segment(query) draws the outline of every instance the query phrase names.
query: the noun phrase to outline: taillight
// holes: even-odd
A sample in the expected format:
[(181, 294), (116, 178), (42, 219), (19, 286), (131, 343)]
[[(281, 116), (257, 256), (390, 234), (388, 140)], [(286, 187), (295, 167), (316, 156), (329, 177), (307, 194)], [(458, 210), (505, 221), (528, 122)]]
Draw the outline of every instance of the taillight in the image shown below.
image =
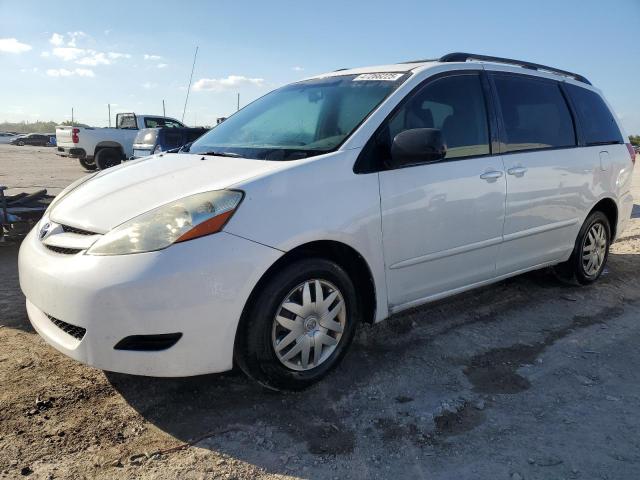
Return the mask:
[(78, 128), (73, 128), (72, 133), (72, 142), (75, 144), (79, 143), (79, 137), (78, 135), (80, 131)]
[(636, 153), (632, 144), (628, 143), (626, 145), (628, 149), (629, 153), (631, 157), (631, 161), (635, 164)]

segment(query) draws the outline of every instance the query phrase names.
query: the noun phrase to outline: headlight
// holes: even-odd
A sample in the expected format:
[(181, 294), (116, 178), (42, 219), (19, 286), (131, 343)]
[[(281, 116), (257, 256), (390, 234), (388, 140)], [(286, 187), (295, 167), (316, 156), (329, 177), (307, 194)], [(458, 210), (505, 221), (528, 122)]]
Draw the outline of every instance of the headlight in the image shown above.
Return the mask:
[(220, 190), (193, 195), (162, 206), (134, 218), (117, 227), (106, 234), (86, 252), (91, 255), (120, 255), (153, 251), (166, 248), (173, 244), (219, 232), (234, 213), (243, 197), (243, 192), (228, 190)]

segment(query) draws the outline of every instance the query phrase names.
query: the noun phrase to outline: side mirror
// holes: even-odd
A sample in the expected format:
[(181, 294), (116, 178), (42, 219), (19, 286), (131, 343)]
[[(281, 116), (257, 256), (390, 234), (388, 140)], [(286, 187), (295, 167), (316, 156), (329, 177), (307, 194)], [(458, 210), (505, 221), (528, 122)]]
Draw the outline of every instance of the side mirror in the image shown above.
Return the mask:
[(178, 149), (178, 153), (188, 153), (190, 150), (191, 145), (192, 147), (193, 142), (189, 142), (187, 143)]
[(398, 134), (393, 140), (391, 148), (391, 166), (396, 168), (438, 161), (446, 157), (446, 146), (440, 129), (428, 128), (418, 128), (406, 130)]

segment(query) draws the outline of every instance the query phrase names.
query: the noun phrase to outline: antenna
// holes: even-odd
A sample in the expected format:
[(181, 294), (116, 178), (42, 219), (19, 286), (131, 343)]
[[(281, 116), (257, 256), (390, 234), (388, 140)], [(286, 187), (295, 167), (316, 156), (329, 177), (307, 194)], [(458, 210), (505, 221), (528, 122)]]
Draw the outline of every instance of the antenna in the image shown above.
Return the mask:
[(165, 102), (164, 98), (162, 101), (163, 111), (163, 117), (166, 117)]
[(197, 46), (195, 51), (193, 63), (190, 78), (188, 87), (186, 95), (185, 103), (184, 107), (181, 121), (184, 122), (184, 119), (186, 111), (189, 95), (191, 85), (194, 71), (195, 67), (196, 60), (199, 47)]
[(111, 115), (110, 104), (108, 104), (108, 117), (109, 119), (108, 124), (109, 128), (111, 128)]
[(240, 107), (240, 93), (237, 93), (237, 111), (239, 111)]

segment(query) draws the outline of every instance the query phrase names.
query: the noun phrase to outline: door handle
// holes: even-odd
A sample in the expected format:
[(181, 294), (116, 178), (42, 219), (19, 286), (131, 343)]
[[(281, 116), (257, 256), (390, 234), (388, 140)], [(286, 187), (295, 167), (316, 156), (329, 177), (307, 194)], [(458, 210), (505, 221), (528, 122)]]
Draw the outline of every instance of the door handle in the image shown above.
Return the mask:
[(501, 171), (489, 171), (480, 175), (480, 178), (489, 182), (493, 182), (497, 180), (499, 178), (503, 176), (503, 172)]
[(522, 166), (517, 166), (519, 167), (514, 167), (507, 170), (508, 174), (513, 175), (517, 177), (521, 177), (527, 172), (527, 168)]

